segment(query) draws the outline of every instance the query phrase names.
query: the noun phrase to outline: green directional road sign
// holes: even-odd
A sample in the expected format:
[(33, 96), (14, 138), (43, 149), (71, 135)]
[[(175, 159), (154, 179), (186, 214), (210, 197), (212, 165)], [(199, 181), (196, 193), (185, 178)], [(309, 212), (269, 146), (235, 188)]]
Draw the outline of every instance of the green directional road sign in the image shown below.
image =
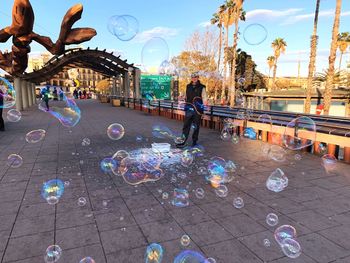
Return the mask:
[(148, 98), (153, 97), (153, 99), (171, 99), (171, 82), (172, 78), (171, 76), (155, 75), (141, 75), (141, 93), (143, 98)]

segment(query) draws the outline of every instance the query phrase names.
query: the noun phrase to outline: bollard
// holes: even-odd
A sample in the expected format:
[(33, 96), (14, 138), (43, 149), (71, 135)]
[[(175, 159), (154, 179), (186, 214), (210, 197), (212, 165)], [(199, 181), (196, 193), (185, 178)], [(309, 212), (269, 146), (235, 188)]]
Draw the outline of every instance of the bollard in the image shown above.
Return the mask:
[(266, 131), (262, 131), (261, 135), (261, 139), (263, 142), (267, 142), (268, 138), (268, 132)]
[(344, 147), (344, 162), (349, 163), (350, 163), (350, 147)]
[(332, 144), (328, 144), (328, 154), (334, 155), (335, 157), (336, 153), (336, 145)]

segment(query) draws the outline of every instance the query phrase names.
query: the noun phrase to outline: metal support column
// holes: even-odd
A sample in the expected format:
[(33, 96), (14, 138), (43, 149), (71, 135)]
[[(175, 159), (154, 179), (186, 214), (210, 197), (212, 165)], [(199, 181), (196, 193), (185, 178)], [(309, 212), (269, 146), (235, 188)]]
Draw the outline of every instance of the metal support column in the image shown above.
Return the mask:
[(127, 70), (125, 73), (124, 71), (123, 82), (124, 93), (124, 97), (129, 98), (130, 96), (130, 83), (129, 74)]
[(14, 78), (14, 86), (16, 94), (16, 108), (18, 111), (22, 111), (23, 110), (22, 95), (21, 82), (23, 81), (19, 78)]
[(33, 100), (32, 95), (33, 97), (32, 88), (32, 83), (28, 82), (27, 83), (27, 88), (26, 86), (28, 93), (28, 103), (30, 108), (33, 104)]
[(27, 82), (22, 80), (21, 82), (22, 98), (23, 108), (24, 110), (28, 108), (29, 105), (28, 96)]

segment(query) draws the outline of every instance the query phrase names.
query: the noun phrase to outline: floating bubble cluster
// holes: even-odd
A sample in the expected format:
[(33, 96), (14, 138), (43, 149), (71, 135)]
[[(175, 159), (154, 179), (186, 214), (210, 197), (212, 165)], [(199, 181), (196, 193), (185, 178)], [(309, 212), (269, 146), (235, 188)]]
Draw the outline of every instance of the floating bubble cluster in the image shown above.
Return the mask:
[(223, 158), (219, 157), (212, 157), (208, 162), (208, 170), (209, 174), (206, 176), (206, 180), (210, 182), (213, 187), (216, 188), (225, 183), (232, 181), (233, 177), (233, 173), (236, 171), (236, 167), (234, 163), (231, 161), (226, 162)]
[(23, 163), (23, 160), (21, 156), (16, 154), (10, 154), (7, 159), (7, 165), (12, 168), (16, 168), (20, 167)]
[(62, 249), (57, 245), (51, 245), (46, 249), (46, 253), (44, 259), (46, 263), (57, 262), (60, 258), (62, 254)]
[(161, 263), (163, 258), (163, 250), (162, 246), (156, 243), (153, 243), (148, 246), (147, 247), (145, 255), (145, 263)]
[(53, 179), (44, 183), (41, 190), (41, 194), (44, 199), (51, 205), (57, 204), (64, 192), (64, 183), (59, 179)]
[(46, 108), (44, 100), (41, 100), (38, 107), (41, 111), (47, 112), (60, 121), (60, 123), (64, 126), (69, 128), (72, 127), (76, 126), (79, 122), (81, 117), (81, 113), (80, 109), (73, 98), (69, 98), (65, 95), (63, 95), (63, 101), (61, 102), (55, 102), (55, 106), (52, 106), (48, 109)]
[(181, 245), (186, 247), (189, 246), (189, 245), (191, 241), (190, 237), (188, 235), (184, 235), (182, 236), (180, 241)]
[(108, 137), (112, 140), (119, 140), (123, 137), (125, 133), (125, 129), (124, 128), (121, 124), (115, 123), (114, 123), (110, 125), (109, 126), (107, 129), (107, 133)]
[(245, 42), (250, 45), (258, 45), (264, 42), (266, 39), (268, 35), (267, 29), (262, 25), (260, 24), (254, 23), (249, 25), (244, 29), (243, 33), (243, 37)]
[(273, 213), (269, 213), (266, 218), (266, 223), (270, 226), (276, 226), (278, 224), (279, 220), (277, 215)]
[(12, 122), (16, 122), (20, 121), (22, 116), (21, 112), (15, 109), (10, 109), (7, 113), (7, 117), (8, 121)]
[(3, 98), (3, 105), (0, 106), (2, 108), (10, 108), (14, 106), (16, 101), (16, 93), (14, 88), (10, 82), (7, 79), (0, 77), (0, 91), (1, 89), (0, 96), (4, 97)]
[(39, 130), (34, 130), (26, 134), (25, 138), (28, 143), (36, 143), (40, 141), (45, 137), (46, 133), (46, 131), (42, 129), (37, 129)]
[(131, 40), (138, 34), (139, 30), (139, 24), (138, 20), (134, 17), (130, 15), (115, 15), (117, 16), (113, 16), (109, 19), (107, 27), (109, 32), (120, 40), (123, 41), (129, 41)]
[(173, 263), (208, 263), (208, 261), (203, 255), (198, 252), (190, 250), (185, 250), (181, 252), (177, 255)]
[(308, 147), (312, 145), (316, 138), (316, 126), (313, 120), (307, 117), (303, 116), (304, 117), (299, 117), (293, 120), (287, 124), (283, 137), (283, 141), (285, 146), (289, 149), (294, 150), (299, 150)]
[(86, 257), (82, 259), (81, 259), (79, 263), (96, 263), (94, 259), (90, 257)]
[(145, 43), (142, 50), (141, 57), (142, 64), (145, 70), (150, 73), (155, 73), (159, 72), (159, 68), (164, 61), (168, 61), (169, 57), (169, 48), (167, 43), (163, 38), (157, 37), (153, 37)]
[(185, 189), (176, 188), (174, 189), (173, 198), (171, 202), (173, 206), (180, 207), (185, 207), (189, 205), (189, 195), (187, 190)]
[(288, 185), (288, 178), (280, 168), (277, 168), (276, 170), (271, 173), (266, 182), (266, 185), (269, 190), (275, 192), (280, 192), (284, 190)]

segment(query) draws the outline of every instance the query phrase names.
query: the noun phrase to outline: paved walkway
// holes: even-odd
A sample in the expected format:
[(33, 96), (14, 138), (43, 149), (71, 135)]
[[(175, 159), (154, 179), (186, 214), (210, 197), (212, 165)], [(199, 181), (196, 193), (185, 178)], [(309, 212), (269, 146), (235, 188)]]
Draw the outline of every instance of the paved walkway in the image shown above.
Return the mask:
[[(314, 262), (350, 262), (350, 170), (348, 165), (339, 164), (335, 174), (327, 174), (321, 165), (319, 157), (306, 154), (297, 162), (291, 153), (287, 161), (281, 164), (270, 161), (260, 153), (260, 142), (243, 140), (237, 145), (221, 141), (218, 132), (205, 129), (201, 129), (200, 142), (206, 148), (205, 156), (184, 172), (189, 176), (183, 181), (171, 182), (172, 172), (167, 172), (165, 177), (155, 183), (148, 183), (135, 187), (127, 185), (120, 177), (104, 175), (99, 169), (99, 161), (121, 149), (130, 150), (150, 145), (152, 141), (152, 125), (162, 123), (172, 129), (180, 131), (181, 123), (169, 119), (156, 117), (124, 108), (114, 108), (107, 104), (101, 104), (95, 101), (79, 102), (82, 112), (81, 122), (71, 130), (63, 127), (53, 118), (35, 108), (23, 112), (22, 120), (18, 123), (6, 123), (6, 133), (0, 133), (0, 254), (1, 262), (44, 262), (44, 254), (47, 247), (55, 243), (63, 249), (62, 257), (58, 262), (77, 263), (85, 256), (92, 256), (97, 263), (133, 263), (144, 262), (144, 254), (148, 243), (157, 242), (165, 248), (163, 263), (170, 263), (181, 250), (192, 249), (214, 258), (218, 263), (291, 262), (309, 263)], [(228, 185), (229, 193), (226, 198), (219, 198), (205, 180), (196, 173), (199, 165), (212, 156), (221, 156), (235, 161), (239, 166), (239, 171), (233, 181)], [(286, 258), (272, 237), (275, 227), (269, 227), (265, 221), (266, 215), (272, 212), (277, 213), (280, 224), (292, 224), (296, 229), (303, 253), (297, 260)], [(59, 178), (70, 183), (57, 206), (49, 206), (40, 194), (42, 183), (52, 178)], [(176, 208), (169, 204), (170, 198), (163, 201), (161, 191), (171, 194), (176, 184), (189, 185), (190, 197), (190, 207)], [(265, 182), (270, 173), (278, 167), (282, 168), (290, 180), (287, 189), (277, 194), (266, 189)], [(113, 122), (121, 123), (127, 129), (124, 138), (119, 141), (111, 141), (106, 134), (106, 127)], [(42, 142), (30, 145), (24, 139), (25, 133), (38, 128), (47, 130), (47, 135)], [(23, 157), (24, 163), (20, 168), (8, 168), (5, 161), (10, 153), (18, 153)], [(241, 209), (233, 208), (232, 201), (237, 196), (244, 198), (245, 206)], [(186, 249), (180, 245), (180, 238), (187, 233), (192, 241)], [(205, 199), (198, 199), (191, 190), (201, 187), (205, 190)], [(88, 147), (82, 147), (81, 142), (84, 137), (90, 138), (92, 144)], [(85, 197), (88, 203), (81, 208), (77, 203), (78, 197)], [(270, 239), (271, 247), (264, 247), (263, 239)], [(136, 142), (136, 135), (143, 135), (143, 142)]]

